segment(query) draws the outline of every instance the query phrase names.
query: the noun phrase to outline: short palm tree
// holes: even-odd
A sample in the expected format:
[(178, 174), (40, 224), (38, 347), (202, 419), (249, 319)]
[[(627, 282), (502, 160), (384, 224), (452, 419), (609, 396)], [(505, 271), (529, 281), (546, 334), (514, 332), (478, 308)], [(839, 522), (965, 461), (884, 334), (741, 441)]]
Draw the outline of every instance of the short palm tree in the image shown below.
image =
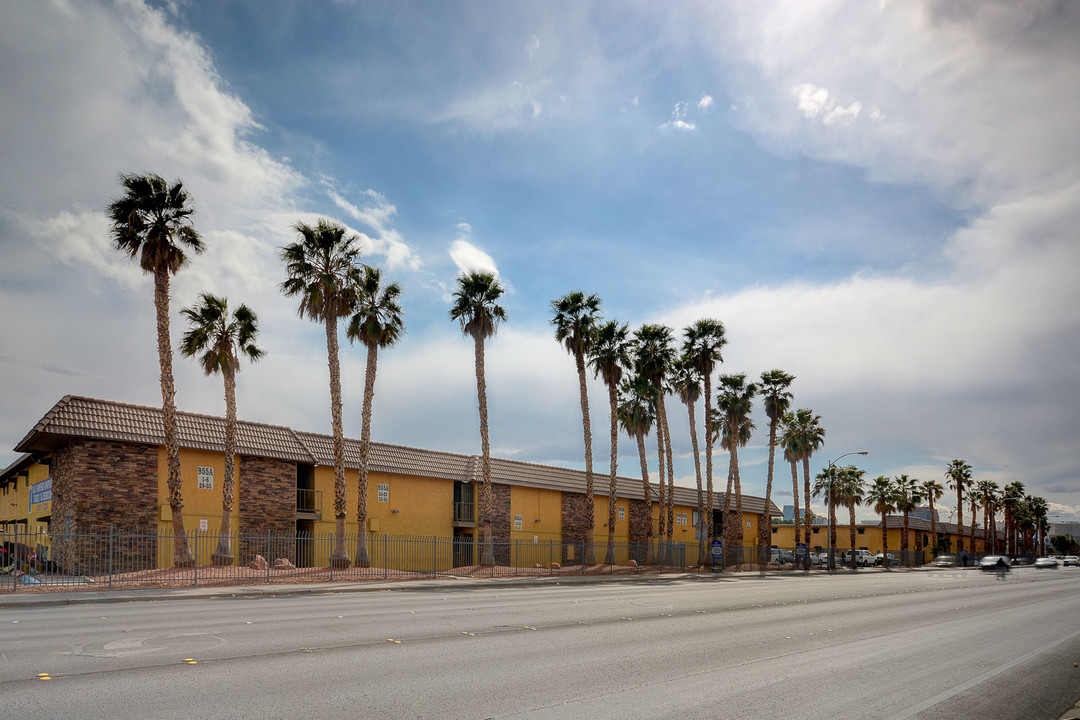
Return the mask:
[(555, 338), (574, 358), (579, 384), (579, 394), (584, 435), (586, 486), (586, 539), (585, 564), (596, 564), (593, 546), (594, 511), (594, 488), (591, 427), (589, 409), (585, 358), (593, 344), (596, 328), (602, 316), (601, 300), (597, 295), (574, 291), (551, 302), (550, 307), (554, 314), (551, 321), (555, 328)]
[(811, 409), (799, 409), (795, 411), (794, 424), (794, 430), (799, 450), (799, 458), (803, 464), (804, 494), (806, 501), (804, 526), (808, 534), (811, 523), (809, 499), (811, 495), (810, 470), (810, 457), (823, 445), (825, 437), (825, 431), (821, 424), (821, 417), (813, 414)]
[(865, 502), (873, 507), (875, 511), (881, 515), (881, 527), (883, 551), (882, 556), (882, 564), (885, 569), (889, 569), (888, 554), (888, 542), (887, 517), (889, 513), (895, 511), (897, 500), (895, 487), (889, 478), (885, 476), (878, 476), (871, 483), (865, 494)]
[(851, 568), (857, 571), (857, 564), (855, 555), (857, 530), (856, 529), (856, 506), (863, 504), (866, 488), (864, 480), (865, 471), (852, 464), (839, 469), (838, 501), (849, 509), (849, 536), (851, 553), (850, 560)]
[(949, 463), (945, 472), (949, 487), (955, 489), (957, 493), (957, 532), (958, 544), (956, 551), (961, 554), (964, 550), (963, 533), (963, 499), (964, 491), (971, 481), (972, 477), (972, 467), (966, 461), (959, 459), (953, 459)]
[(234, 560), (231, 549), (231, 517), (234, 500), (235, 476), (235, 461), (237, 450), (236, 374), (239, 368), (241, 355), (253, 363), (264, 356), (265, 352), (255, 345), (258, 330), (257, 315), (243, 303), (230, 315), (227, 299), (203, 292), (195, 306), (181, 310), (181, 314), (188, 320), (188, 329), (181, 339), (181, 353), (186, 357), (198, 357), (201, 366), (207, 376), (219, 372), (223, 375), (226, 408), (225, 447), (225, 469), (222, 487), (222, 516), (217, 547), (210, 557), (214, 565), (231, 565)]
[(707, 430), (713, 413), (712, 376), (718, 363), (723, 362), (721, 351), (726, 342), (724, 325), (718, 320), (705, 317), (684, 329), (683, 354), (692, 358), (702, 380), (704, 399), (704, 414), (706, 425), (705, 439), (706, 479), (706, 489), (705, 510), (707, 539), (711, 541), (715, 535), (713, 518), (714, 514), (713, 450), (715, 436)]
[(204, 250), (204, 244), (192, 225), (194, 210), (191, 197), (179, 180), (171, 184), (156, 174), (139, 175), (123, 174), (119, 177), (126, 193), (111, 203), (107, 208), (114, 248), (137, 260), (143, 272), (153, 275), (161, 391), (163, 403), (163, 428), (167, 467), (167, 480), (174, 538), (174, 561), (177, 566), (192, 566), (196, 561), (186, 540), (183, 517), (182, 485), (176, 423), (175, 386), (172, 367), (169, 308), (170, 280), (188, 261), (187, 252), (198, 254)]
[(363, 401), (357, 512), (358, 528), (355, 562), (357, 567), (370, 567), (370, 560), (367, 548), (367, 482), (369, 470), (372, 410), (379, 350), (396, 344), (404, 333), (404, 313), (399, 303), (402, 288), (398, 283), (383, 284), (380, 269), (364, 265), (358, 284), (354, 312), (345, 331), (350, 341), (358, 341), (366, 347), (365, 387)]
[(1000, 498), (1004, 511), (1004, 518), (1006, 542), (1005, 552), (1010, 555), (1018, 554), (1016, 538), (1015, 515), (1016, 510), (1025, 495), (1023, 482), (1014, 481), (1004, 486)]
[[(801, 528), (798, 465), (802, 455), (801, 442), (795, 413), (790, 411), (784, 414), (782, 420), (782, 430), (780, 442), (784, 450), (784, 458), (790, 465), (793, 487), (793, 504), (794, 540), (797, 545), (802, 542)], [(809, 498), (806, 499), (809, 506)]]
[(615, 563), (614, 543), (617, 503), (616, 483), (618, 448), (618, 389), (624, 370), (630, 364), (628, 341), (628, 326), (614, 321), (609, 321), (597, 326), (594, 335), (594, 341), (589, 351), (589, 363), (595, 374), (601, 378), (608, 390), (610, 426), (610, 465), (608, 502), (608, 536), (605, 563), (611, 565)]
[(621, 426), (637, 443), (643, 486), (643, 497), (647, 523), (645, 531), (646, 561), (652, 562), (650, 555), (652, 548), (652, 504), (645, 441), (645, 437), (651, 429), (655, 420), (655, 405), (652, 397), (653, 387), (649, 380), (634, 375), (622, 381), (620, 388), (619, 421)]
[(743, 544), (743, 519), (741, 485), (737, 447), (745, 442), (735, 441), (742, 438), (740, 431), (744, 428), (752, 427), (750, 419), (753, 398), (757, 393), (758, 388), (756, 383), (746, 381), (746, 374), (721, 375), (717, 401), (717, 407), (726, 422), (727, 448), (729, 452), (729, 477), (733, 480), (735, 501), (735, 523), (724, 523), (730, 534), (729, 547)]
[(903, 474), (894, 478), (894, 485), (896, 492), (896, 510), (902, 514), (901, 554), (903, 563), (911, 565), (908, 555), (909, 539), (909, 525), (910, 513), (917, 508), (922, 499), (919, 488), (920, 484), (918, 480)]
[(658, 475), (660, 509), (658, 531), (660, 536), (671, 537), (673, 531), (671, 519), (672, 508), (665, 484), (665, 476), (673, 483), (673, 468), (669, 427), (667, 420), (665, 401), (667, 390), (665, 379), (676, 358), (672, 345), (674, 335), (669, 327), (647, 323), (634, 332), (634, 361), (636, 373), (645, 378), (652, 384), (656, 420), (659, 464)]
[[(765, 499), (766, 517), (771, 500), (774, 474), (775, 453), (778, 441), (778, 430), (781, 420), (790, 407), (792, 396), (788, 389), (796, 377), (777, 368), (761, 373), (761, 391), (764, 408), (769, 421), (769, 450)], [(759, 526), (759, 551), (764, 553), (771, 547), (771, 522), (761, 522)]]
[(339, 354), (338, 321), (351, 313), (355, 305), (360, 277), (358, 264), (360, 256), (359, 236), (349, 233), (340, 223), (320, 218), (314, 226), (299, 221), (293, 228), (299, 235), (298, 240), (282, 249), (281, 256), (286, 268), (286, 280), (279, 286), (286, 297), (299, 297), (298, 315), (323, 324), (326, 338), (329, 372), (334, 465), (334, 498), (335, 532), (330, 561), (332, 567), (341, 568), (350, 566), (345, 537), (346, 507), (345, 459)]
[(1029, 496), (1027, 499), (1027, 509), (1028, 513), (1031, 518), (1035, 535), (1032, 549), (1040, 555), (1045, 555), (1045, 540), (1048, 523), (1049, 504), (1044, 498), (1037, 496)]
[(934, 507), (934, 503), (943, 496), (945, 489), (943, 485), (935, 480), (926, 480), (920, 484), (920, 491), (924, 498), (928, 501), (930, 510), (931, 532), (934, 539), (934, 552), (936, 554), (939, 543), (936, 528), (936, 515)]
[(484, 341), (496, 334), (499, 324), (507, 320), (507, 312), (497, 303), (504, 293), (504, 288), (492, 272), (470, 271), (461, 274), (457, 280), (458, 288), (453, 294), (453, 303), (449, 314), (451, 321), (458, 321), (463, 334), (472, 337), (474, 344), (474, 364), (476, 377), (482, 453), (482, 469), (483, 481), (481, 514), (482, 550), (481, 564), (493, 567), (495, 563), (492, 530), (493, 503), (492, 496), (486, 384), (484, 357)]
[(826, 505), (828, 514), (829, 536), (829, 545), (830, 551), (828, 561), (829, 570), (834, 569), (834, 554), (837, 547), (837, 537), (836, 506), (841, 503), (841, 482), (842, 469), (830, 464), (824, 468), (816, 475), (812, 489), (813, 497), (822, 497)]
[(996, 482), (989, 480), (982, 480), (977, 483), (980, 499), (982, 503), (984, 512), (984, 546), (987, 553), (995, 553), (996, 535), (995, 506), (999, 500), (1000, 489)]
[(671, 382), (676, 394), (685, 405), (687, 409), (692, 452), (694, 460), (697, 492), (697, 505), (699, 520), (696, 529), (699, 543), (698, 560), (701, 565), (705, 563), (707, 540), (706, 533), (702, 531), (701, 523), (705, 521), (705, 505), (697, 431), (695, 405), (701, 393), (701, 386), (696, 365), (690, 357), (683, 355), (677, 359), (671, 373)]

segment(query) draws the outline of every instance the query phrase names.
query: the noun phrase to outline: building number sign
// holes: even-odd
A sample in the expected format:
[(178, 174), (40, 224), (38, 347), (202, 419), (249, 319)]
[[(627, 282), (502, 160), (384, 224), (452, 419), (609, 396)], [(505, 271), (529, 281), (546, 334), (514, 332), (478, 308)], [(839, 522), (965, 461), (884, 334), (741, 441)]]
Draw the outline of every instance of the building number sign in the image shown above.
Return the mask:
[(203, 489), (212, 490), (214, 485), (214, 467), (198, 466), (197, 470), (198, 484), (198, 489)]

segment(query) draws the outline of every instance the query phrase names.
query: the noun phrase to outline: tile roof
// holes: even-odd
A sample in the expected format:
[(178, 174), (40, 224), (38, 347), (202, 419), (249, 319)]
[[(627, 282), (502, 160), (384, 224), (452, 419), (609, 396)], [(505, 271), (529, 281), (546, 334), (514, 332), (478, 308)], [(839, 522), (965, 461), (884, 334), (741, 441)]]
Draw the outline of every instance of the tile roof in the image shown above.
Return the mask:
[[(164, 443), (162, 409), (68, 395), (61, 399), (34, 427), (16, 447), (17, 451), (51, 451), (67, 439), (78, 437), (156, 445)], [(288, 427), (238, 421), (238, 449), (240, 454), (328, 466), (333, 466), (332, 436), (295, 430)], [(477, 456), (372, 442), (369, 468), (374, 471), (475, 482), (481, 481), (481, 458)], [(579, 470), (499, 458), (491, 458), (492, 483), (582, 493), (585, 488), (585, 473)], [(180, 447), (221, 452), (224, 448), (224, 417), (177, 412)], [(617, 496), (630, 499), (643, 499), (642, 480), (620, 476), (616, 480)], [(345, 438), (345, 467), (356, 469), (360, 464), (360, 443), (358, 439)], [(697, 506), (696, 489), (676, 485), (674, 489), (676, 503), (685, 506)], [(744, 513), (759, 514), (764, 510), (764, 498), (743, 495)], [(606, 494), (609, 475), (598, 473), (593, 475), (596, 492)], [(725, 493), (715, 492), (714, 507), (722, 507)], [(770, 503), (771, 515), (782, 514), (774, 503)], [(651, 490), (654, 501), (659, 493), (655, 482)]]

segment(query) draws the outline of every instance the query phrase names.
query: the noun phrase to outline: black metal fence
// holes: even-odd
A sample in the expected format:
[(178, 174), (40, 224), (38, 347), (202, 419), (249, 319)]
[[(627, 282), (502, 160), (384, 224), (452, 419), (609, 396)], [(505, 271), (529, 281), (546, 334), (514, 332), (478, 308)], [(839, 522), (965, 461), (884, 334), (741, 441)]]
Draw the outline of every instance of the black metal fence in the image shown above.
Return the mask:
[[(4, 551), (0, 564), (0, 590), (13, 592), (34, 587), (72, 585), (90, 589), (269, 582), (314, 582), (364, 580), (397, 580), (446, 576), (502, 577), (568, 574), (625, 574), (687, 570), (687, 545), (675, 542), (615, 543), (609, 555), (607, 542), (593, 542), (591, 563), (586, 542), (560, 539), (528, 539), (491, 542), (495, 564), (483, 564), (481, 542), (469, 536), (452, 537), (375, 535), (291, 534), (233, 535), (224, 544), (216, 533), (191, 532), (186, 539), (192, 562), (176, 561), (183, 547), (170, 532), (109, 529), (105, 532), (53, 534), (0, 534)], [(343, 548), (349, 561), (337, 555)]]

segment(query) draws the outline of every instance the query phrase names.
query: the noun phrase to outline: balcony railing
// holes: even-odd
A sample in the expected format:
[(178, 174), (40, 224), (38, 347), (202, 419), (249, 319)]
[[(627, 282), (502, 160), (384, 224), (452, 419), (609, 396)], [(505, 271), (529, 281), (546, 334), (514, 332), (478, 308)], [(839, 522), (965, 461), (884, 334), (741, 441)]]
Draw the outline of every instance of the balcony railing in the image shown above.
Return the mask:
[(474, 503), (457, 502), (453, 502), (453, 522), (476, 522), (476, 511)]
[(322, 491), (318, 490), (301, 489), (297, 488), (297, 501), (296, 510), (299, 512), (310, 512), (322, 515)]

